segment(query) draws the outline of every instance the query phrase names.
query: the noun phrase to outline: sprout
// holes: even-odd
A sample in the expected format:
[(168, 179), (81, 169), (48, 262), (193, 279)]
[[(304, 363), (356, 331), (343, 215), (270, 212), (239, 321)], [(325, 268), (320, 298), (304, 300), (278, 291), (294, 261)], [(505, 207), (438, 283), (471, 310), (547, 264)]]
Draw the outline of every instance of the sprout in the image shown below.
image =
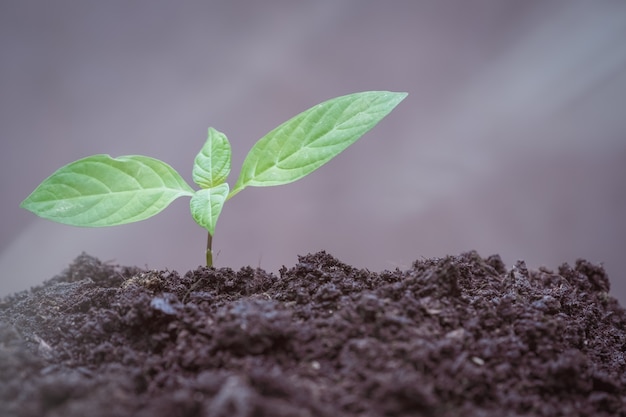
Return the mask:
[(226, 180), (231, 169), (231, 147), (226, 135), (209, 127), (207, 140), (195, 159), (192, 173), (193, 181), (201, 188), (196, 191), (169, 165), (157, 159), (139, 155), (122, 156), (115, 158), (102, 154), (90, 156), (71, 163), (59, 169), (44, 181), (19, 205), (45, 219), (74, 226), (97, 227), (120, 225), (146, 219), (160, 212), (178, 197), (191, 196), (190, 207), (193, 219), (208, 232), (206, 255), (207, 266), (212, 266), (212, 241), (217, 221), (225, 202), (248, 186), (272, 186), (286, 184), (304, 177), (326, 163), (361, 137), (388, 114), (406, 97), (407, 93), (372, 91), (352, 94), (331, 99), (302, 112), (265, 135), (252, 147), (243, 163), (239, 177), (231, 190)]

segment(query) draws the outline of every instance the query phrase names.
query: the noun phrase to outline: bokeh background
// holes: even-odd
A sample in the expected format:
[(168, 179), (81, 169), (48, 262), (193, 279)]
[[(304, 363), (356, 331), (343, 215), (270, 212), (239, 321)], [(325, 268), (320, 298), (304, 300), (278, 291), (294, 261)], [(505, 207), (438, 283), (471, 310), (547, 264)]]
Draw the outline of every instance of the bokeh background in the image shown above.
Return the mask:
[(191, 182), (191, 165), (210, 125), (227, 134), (233, 146), (232, 185), (248, 149), (270, 129), (320, 101), (348, 93), (367, 90), (407, 91), (411, 95), (379, 125), (336, 159), (299, 183), (273, 188), (249, 188), (225, 204), (214, 241), (218, 266), (258, 266), (272, 272), (297, 263), (297, 255), (324, 249), (346, 263), (375, 271), (409, 267), (414, 260), (476, 250), (483, 256), (499, 253), (509, 268), (521, 258), (533, 269), (543, 265), (553, 270), (580, 257), (605, 265), (612, 281), (612, 294), (626, 303), (626, 278), (623, 264), (626, 253), (626, 1), (472, 0), (389, 1), (345, 0), (285, 1), (71, 1), (0, 1), (0, 296), (30, 287), (59, 273), (82, 251), (115, 263), (184, 272), (203, 263), (206, 234), (189, 216), (187, 199), (181, 199), (154, 218), (136, 224), (104, 229), (75, 228), (45, 221), (17, 207), (39, 182), (65, 163), (95, 153), (150, 155), (168, 162)]

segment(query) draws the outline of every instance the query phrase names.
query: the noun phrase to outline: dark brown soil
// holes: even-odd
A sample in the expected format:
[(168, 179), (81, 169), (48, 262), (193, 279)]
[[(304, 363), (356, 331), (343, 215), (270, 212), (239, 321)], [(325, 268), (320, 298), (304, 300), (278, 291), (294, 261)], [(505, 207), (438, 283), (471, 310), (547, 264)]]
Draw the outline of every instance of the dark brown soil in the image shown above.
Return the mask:
[(581, 261), (552, 270), (528, 271), (522, 261), (508, 271), (497, 255), (484, 259), (472, 252), (456, 257), (418, 261), (409, 270), (377, 273), (356, 269), (323, 252), (302, 257), (294, 268), (281, 270), (279, 277), (257, 269), (200, 268), (181, 277), (178, 273), (111, 266), (83, 254), (66, 271), (40, 287), (0, 301), (0, 416), (170, 416), (250, 417), (264, 416), (626, 416), (626, 313), (608, 293), (610, 284), (603, 268)]

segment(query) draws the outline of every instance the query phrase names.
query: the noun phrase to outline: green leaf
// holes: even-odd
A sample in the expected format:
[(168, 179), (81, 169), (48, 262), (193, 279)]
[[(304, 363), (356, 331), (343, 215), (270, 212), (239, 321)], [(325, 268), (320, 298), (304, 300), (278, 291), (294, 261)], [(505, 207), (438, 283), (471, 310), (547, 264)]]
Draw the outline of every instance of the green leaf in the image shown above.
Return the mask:
[(190, 203), (191, 214), (195, 221), (201, 226), (208, 230), (211, 236), (213, 236), (218, 218), (221, 212), (229, 192), (229, 187), (227, 183), (223, 183), (215, 187), (198, 190), (192, 197)]
[(244, 161), (240, 175), (229, 198), (248, 186), (273, 186), (293, 182), (307, 175), (324, 164), (345, 149), (372, 128), (406, 97), (408, 93), (400, 93), (381, 91), (372, 91), (352, 94), (335, 98), (312, 107), (289, 120), (267, 134), (254, 145)]
[(59, 169), (39, 185), (20, 205), (39, 216), (53, 221), (76, 226), (97, 227), (118, 225), (146, 219), (160, 212), (178, 197), (193, 195), (193, 190), (171, 166), (159, 160), (143, 156), (134, 155), (115, 158), (103, 154), (86, 157), (71, 163)]
[(211, 188), (225, 182), (231, 167), (231, 146), (226, 136), (213, 128), (209, 128), (207, 140), (195, 159), (193, 169), (193, 179), (201, 188)]

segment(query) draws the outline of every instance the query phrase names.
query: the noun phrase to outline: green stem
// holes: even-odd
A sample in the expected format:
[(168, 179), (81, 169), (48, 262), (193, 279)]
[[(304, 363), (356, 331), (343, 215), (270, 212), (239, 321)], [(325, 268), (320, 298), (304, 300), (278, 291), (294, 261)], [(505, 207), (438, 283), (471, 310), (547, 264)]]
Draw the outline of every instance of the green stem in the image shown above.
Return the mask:
[(226, 199), (226, 202), (241, 191), (246, 187), (243, 187), (239, 186), (236, 184), (234, 189), (231, 190)]
[(208, 233), (207, 243), (206, 256), (206, 263), (207, 267), (212, 267), (213, 265), (212, 243), (212, 237), (210, 233)]

